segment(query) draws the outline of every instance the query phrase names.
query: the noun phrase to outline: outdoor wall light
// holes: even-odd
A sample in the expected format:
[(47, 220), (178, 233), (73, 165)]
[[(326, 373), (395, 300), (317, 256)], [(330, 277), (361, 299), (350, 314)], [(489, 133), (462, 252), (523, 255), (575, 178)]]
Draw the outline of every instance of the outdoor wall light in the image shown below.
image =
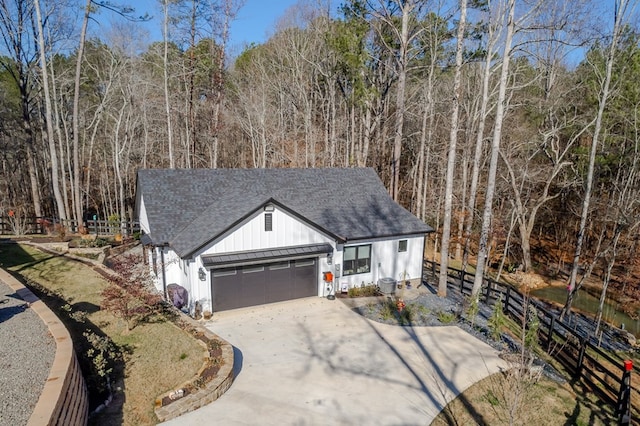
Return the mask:
[(271, 204), (269, 204), (264, 206), (264, 211), (267, 212), (273, 212), (274, 210), (274, 206)]
[(206, 279), (206, 272), (204, 268), (200, 267), (198, 271), (198, 276), (201, 281), (205, 281)]

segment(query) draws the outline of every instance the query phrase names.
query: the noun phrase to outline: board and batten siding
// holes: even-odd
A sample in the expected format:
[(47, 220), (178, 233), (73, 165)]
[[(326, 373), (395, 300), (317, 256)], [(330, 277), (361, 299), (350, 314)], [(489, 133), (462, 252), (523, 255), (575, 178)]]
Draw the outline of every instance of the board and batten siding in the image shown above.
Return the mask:
[(150, 233), (150, 230), (149, 223), (143, 197), (144, 196), (140, 195), (140, 201), (138, 205), (139, 207), (138, 218), (140, 229), (146, 233)]
[(272, 231), (265, 231), (265, 212), (261, 210), (249, 219), (238, 226), (232, 229), (203, 250), (200, 254), (213, 254), (255, 250), (323, 243), (334, 243), (333, 239), (317, 230), (283, 210), (276, 207), (272, 213)]
[[(375, 239), (368, 241), (349, 242), (339, 248), (334, 257), (334, 264), (341, 264), (340, 276), (338, 280), (337, 291), (341, 290), (345, 284), (349, 287), (373, 284), (377, 284), (379, 279), (388, 277), (399, 281), (405, 279), (417, 279), (422, 277), (422, 264), (424, 249), (424, 235), (397, 237), (385, 239)], [(343, 263), (344, 247), (361, 246), (360, 245), (371, 245), (371, 265), (370, 272), (350, 275), (343, 275)], [(398, 251), (400, 240), (407, 240), (407, 250), (403, 252)]]
[[(321, 232), (285, 211), (275, 206), (272, 212), (259, 211), (239, 225), (231, 229), (194, 256), (195, 261), (190, 266), (195, 272), (197, 285), (192, 288), (194, 300), (198, 300), (202, 305), (204, 310), (211, 310), (211, 284), (209, 271), (205, 281), (200, 281), (197, 277), (197, 270), (203, 266), (200, 255), (238, 252), (325, 243), (330, 243), (335, 249), (335, 241), (329, 236)], [(324, 296), (325, 288), (322, 278), (322, 273), (326, 271), (333, 271), (332, 266), (327, 264), (326, 256), (319, 256), (318, 263), (318, 296)], [(272, 231), (265, 231), (265, 213), (272, 213)]]

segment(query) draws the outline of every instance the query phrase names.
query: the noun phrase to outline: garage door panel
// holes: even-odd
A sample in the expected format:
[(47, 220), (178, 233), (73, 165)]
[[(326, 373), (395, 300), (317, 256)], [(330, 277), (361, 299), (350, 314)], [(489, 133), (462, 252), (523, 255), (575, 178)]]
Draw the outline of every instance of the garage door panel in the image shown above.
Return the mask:
[(266, 286), (266, 303), (288, 300), (293, 297), (292, 271), (290, 262), (281, 262), (267, 266), (268, 270)]
[(241, 282), (237, 277), (239, 272), (234, 268), (229, 268), (221, 270), (212, 271), (212, 279), (216, 284), (215, 292), (213, 292), (213, 306), (223, 306), (228, 307), (225, 309), (232, 309), (237, 307), (238, 300), (237, 293), (242, 291)]
[(293, 270), (294, 274), (294, 279), (293, 298), (299, 298), (317, 294), (317, 275), (315, 259), (302, 259), (294, 262), (294, 266)]
[(317, 295), (317, 264), (316, 259), (300, 259), (302, 260), (283, 261), (260, 265), (249, 265), (236, 268), (221, 269), (212, 271), (212, 287), (214, 310), (218, 311), (276, 302)]
[(242, 297), (241, 295), (242, 303), (246, 306), (252, 306), (262, 304), (264, 304), (266, 299), (266, 290), (264, 285), (265, 267), (261, 265), (262, 266), (246, 266), (242, 268), (241, 281), (242, 279)]

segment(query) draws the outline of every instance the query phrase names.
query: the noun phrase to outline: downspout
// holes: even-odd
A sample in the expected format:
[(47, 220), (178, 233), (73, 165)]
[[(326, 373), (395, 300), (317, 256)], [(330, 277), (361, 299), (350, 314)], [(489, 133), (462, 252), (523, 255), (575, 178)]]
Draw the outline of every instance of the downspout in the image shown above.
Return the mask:
[(420, 283), (415, 287), (417, 288), (423, 285), (425, 281), (424, 280), (424, 274), (425, 266), (424, 261), (425, 263), (425, 257), (426, 243), (428, 234), (425, 234), (423, 238), (422, 262), (421, 267), (421, 272)]
[(163, 246), (159, 246), (160, 250), (161, 259), (162, 271), (162, 276), (163, 292), (165, 300), (166, 301), (168, 301), (167, 287), (166, 278), (165, 264), (164, 257), (164, 252), (163, 248), (167, 245), (161, 245)]

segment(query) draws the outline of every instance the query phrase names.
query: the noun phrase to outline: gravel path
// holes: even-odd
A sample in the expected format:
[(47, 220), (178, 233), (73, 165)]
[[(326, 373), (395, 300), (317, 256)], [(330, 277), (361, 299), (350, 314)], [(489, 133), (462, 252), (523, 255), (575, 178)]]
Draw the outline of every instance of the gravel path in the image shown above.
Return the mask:
[(26, 303), (7, 285), (0, 280), (0, 425), (26, 425), (41, 394), (55, 356), (56, 345), (46, 326), (35, 312), (28, 308)]

